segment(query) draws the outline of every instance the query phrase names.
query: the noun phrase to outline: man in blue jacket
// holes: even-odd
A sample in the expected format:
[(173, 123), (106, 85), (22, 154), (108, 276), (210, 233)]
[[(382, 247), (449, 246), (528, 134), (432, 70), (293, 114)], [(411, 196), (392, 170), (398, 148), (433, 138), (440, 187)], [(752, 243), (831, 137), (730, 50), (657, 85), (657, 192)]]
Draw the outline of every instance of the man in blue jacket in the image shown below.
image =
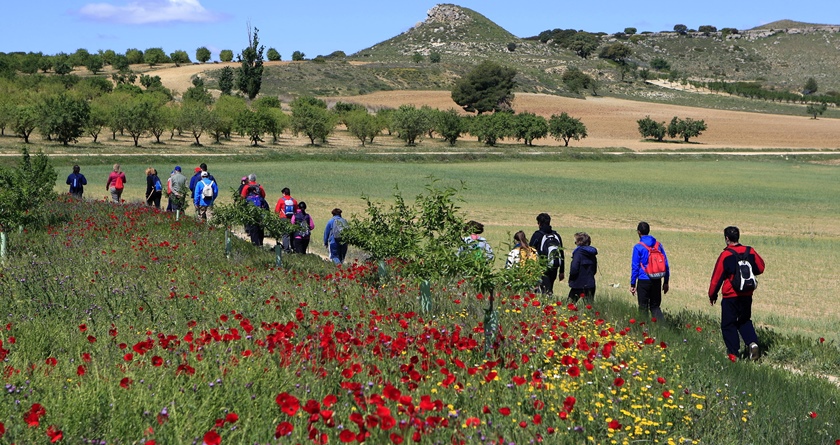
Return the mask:
[(639, 309), (657, 319), (662, 319), (661, 304), (662, 294), (667, 294), (669, 287), (670, 270), (664, 248), (655, 238), (649, 235), (650, 227), (647, 222), (641, 221), (636, 228), (640, 240), (633, 248), (631, 264), (630, 292), (638, 297)]
[(193, 198), (197, 213), (196, 217), (205, 220), (208, 218), (208, 213), (212, 214), (210, 209), (212, 208), (214, 202), (218, 195), (218, 187), (214, 180), (210, 180), (208, 172), (201, 172), (201, 180), (196, 184), (194, 196)]

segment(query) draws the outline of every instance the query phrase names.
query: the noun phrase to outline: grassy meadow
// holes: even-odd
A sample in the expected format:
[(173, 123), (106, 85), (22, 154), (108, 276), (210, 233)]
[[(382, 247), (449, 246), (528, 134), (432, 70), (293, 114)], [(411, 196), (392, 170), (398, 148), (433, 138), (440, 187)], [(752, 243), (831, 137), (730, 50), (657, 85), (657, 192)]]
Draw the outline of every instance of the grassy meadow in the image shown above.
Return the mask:
[[(836, 205), (831, 198), (836, 167), (778, 161), (570, 161), (394, 162), (383, 159), (334, 161), (291, 156), (287, 162), (260, 162), (210, 157), (204, 159), (224, 190), (253, 171), (274, 202), (285, 185), (310, 206), (317, 227), (312, 236), (317, 240), (330, 209), (338, 205), (351, 215), (361, 213), (363, 193), (388, 204), (396, 184), (409, 202), (434, 177), (445, 185), (467, 184), (461, 195), (466, 216), (486, 223), (486, 234), (502, 261), (511, 232), (534, 229), (536, 213), (549, 212), (569, 246), (573, 232), (587, 230), (600, 251), (599, 288), (593, 308), (567, 307), (558, 283), (559, 299), (501, 292), (497, 300), (501, 330), (489, 355), (484, 352), (483, 312), (488, 301), (460, 280), (433, 283), (433, 313), (419, 311), (417, 282), (379, 276), (374, 266), (358, 262), (339, 269), (315, 256), (286, 255), (283, 268), (274, 268), (273, 253), (236, 241), (229, 259), (224, 256), (222, 231), (140, 205), (146, 161), (120, 159), (129, 178), (122, 207), (104, 202), (104, 179), (112, 160), (95, 159), (81, 167), (89, 180), (87, 204), (63, 199), (49, 205), (55, 220), (47, 230), (9, 234), (10, 256), (0, 274), (7, 315), (0, 334), (6, 392), (0, 399), (0, 438), (14, 443), (69, 442), (168, 444), (274, 443), (504, 443), (619, 444), (836, 443), (840, 438), (838, 387), (820, 375), (840, 375), (832, 270), (837, 260)], [(717, 324), (718, 308), (710, 308), (704, 295), (712, 263), (722, 247), (722, 226), (740, 224), (745, 242), (756, 247), (767, 261), (754, 310), (765, 355), (760, 362), (732, 361), (725, 355)], [(638, 314), (627, 291), (628, 259), (638, 219), (648, 219), (667, 250), (673, 267), (672, 290), (664, 299), (665, 320), (651, 320)], [(187, 170), (199, 161), (194, 157), (175, 157), (152, 164), (165, 174), (176, 164)], [(53, 163), (64, 177), (72, 161), (58, 159)]]
[[(279, 197), (281, 187), (289, 187), (297, 199), (306, 201), (317, 226), (314, 235), (318, 238), (332, 208), (341, 207), (346, 215), (363, 212), (362, 194), (388, 203), (397, 187), (409, 200), (419, 193), (432, 176), (447, 185), (465, 184), (463, 208), (468, 216), (486, 224), (486, 235), (503, 265), (511, 234), (522, 229), (529, 235), (536, 229), (535, 215), (547, 211), (568, 248), (576, 231), (588, 231), (600, 253), (599, 289), (617, 284), (619, 291), (626, 291), (629, 283), (629, 253), (637, 239), (634, 228), (640, 219), (650, 222), (653, 234), (665, 245), (673, 271), (672, 287), (663, 304), (666, 311), (692, 310), (714, 315), (720, 309), (707, 305), (706, 292), (713, 263), (723, 247), (722, 229), (729, 224), (741, 227), (743, 243), (754, 246), (769, 264), (756, 295), (754, 320), (761, 326), (840, 342), (840, 334), (833, 328), (840, 320), (840, 286), (833, 270), (840, 261), (840, 225), (835, 224), (840, 205), (836, 199), (838, 167), (772, 160), (578, 161), (573, 162), (509, 160), (498, 162), (419, 162), (357, 161), (222, 162), (207, 158), (210, 169), (224, 190), (238, 185), (240, 177), (253, 172), (266, 189), (272, 207)], [(143, 171), (147, 165), (124, 163), (129, 182), (123, 198), (139, 201), (145, 189)], [(86, 191), (88, 198), (105, 198), (104, 179), (110, 169), (107, 165), (84, 166), (83, 170), (92, 185)], [(186, 173), (200, 161), (193, 157), (155, 165), (164, 177), (178, 162)], [(311, 249), (319, 251), (321, 243), (313, 242)]]

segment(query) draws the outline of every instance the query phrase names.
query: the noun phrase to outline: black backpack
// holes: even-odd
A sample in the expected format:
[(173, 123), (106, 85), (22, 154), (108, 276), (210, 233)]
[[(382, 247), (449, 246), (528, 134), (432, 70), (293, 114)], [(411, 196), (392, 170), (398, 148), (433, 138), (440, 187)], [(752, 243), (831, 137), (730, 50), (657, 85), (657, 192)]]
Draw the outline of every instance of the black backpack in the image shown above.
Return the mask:
[(737, 253), (734, 249), (729, 248), (725, 249), (732, 253), (736, 260), (736, 267), (735, 272), (731, 278), (731, 285), (736, 292), (746, 292), (755, 290), (757, 287), (757, 281), (753, 271), (753, 265), (750, 258), (751, 247), (747, 246), (744, 254)]
[(547, 258), (549, 267), (560, 267), (562, 264), (562, 242), (559, 235), (553, 231), (552, 232), (544, 233), (540, 243), (539, 253)]

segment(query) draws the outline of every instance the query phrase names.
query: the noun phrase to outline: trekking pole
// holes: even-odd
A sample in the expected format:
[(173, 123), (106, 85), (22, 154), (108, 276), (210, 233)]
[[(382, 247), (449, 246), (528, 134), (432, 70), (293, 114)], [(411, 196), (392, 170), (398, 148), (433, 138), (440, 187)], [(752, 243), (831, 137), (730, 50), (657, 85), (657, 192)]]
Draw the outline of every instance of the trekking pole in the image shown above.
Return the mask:
[(279, 268), (282, 267), (282, 253), (283, 249), (281, 243), (277, 243), (274, 248), (275, 252), (275, 267)]
[(231, 253), (232, 248), (231, 239), (231, 234), (230, 227), (226, 226), (225, 229), (225, 255), (229, 260)]

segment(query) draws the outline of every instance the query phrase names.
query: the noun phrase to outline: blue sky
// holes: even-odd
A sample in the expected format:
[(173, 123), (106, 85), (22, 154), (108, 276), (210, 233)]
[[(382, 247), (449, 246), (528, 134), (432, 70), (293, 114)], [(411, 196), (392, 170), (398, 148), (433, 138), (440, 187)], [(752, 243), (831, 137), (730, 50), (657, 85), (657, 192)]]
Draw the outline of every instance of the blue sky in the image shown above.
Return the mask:
[[(130, 48), (162, 47), (168, 54), (177, 49), (185, 50), (194, 60), (195, 49), (201, 46), (210, 48), (216, 60), (220, 49), (232, 49), (236, 54), (247, 45), (247, 23), (260, 29), (260, 41), (266, 48), (275, 47), (286, 61), (296, 49), (310, 57), (342, 50), (350, 54), (399, 34), (426, 18), (426, 11), (435, 5), (434, 1), (404, 0), (237, 0), (8, 0), (4, 6), (4, 19), (0, 31), (0, 51), (40, 51), (50, 55), (59, 52), (71, 53), (80, 47), (95, 53), (97, 49), (112, 49), (121, 53)], [(676, 2), (672, 0), (602, 0), (598, 2), (559, 0), (523, 0), (513, 1), (464, 0), (454, 3), (475, 10), (519, 37), (533, 36), (546, 29), (570, 28), (592, 31), (616, 32), (632, 26), (641, 31), (671, 30), (678, 22), (694, 28), (704, 25), (745, 29), (780, 19), (788, 19), (815, 23), (840, 22), (840, 3), (836, 0), (820, 0), (803, 3), (786, 0), (715, 0)]]

